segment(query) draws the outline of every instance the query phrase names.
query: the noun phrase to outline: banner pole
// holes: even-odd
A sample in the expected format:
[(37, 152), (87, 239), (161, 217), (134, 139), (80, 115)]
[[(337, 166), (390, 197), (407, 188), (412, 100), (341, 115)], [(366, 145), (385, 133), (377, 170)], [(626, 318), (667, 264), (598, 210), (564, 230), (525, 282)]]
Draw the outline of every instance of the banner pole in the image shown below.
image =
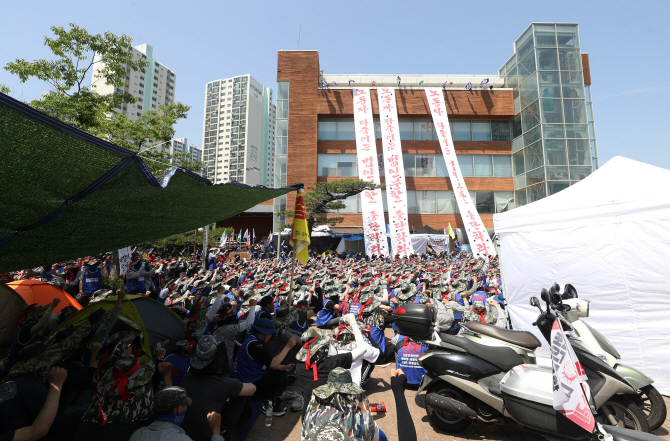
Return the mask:
[(296, 255), (295, 248), (294, 246), (293, 252), (291, 269), (290, 284), (290, 293), (288, 299), (288, 304), (289, 308), (292, 306), (293, 292), (294, 275), (295, 265)]

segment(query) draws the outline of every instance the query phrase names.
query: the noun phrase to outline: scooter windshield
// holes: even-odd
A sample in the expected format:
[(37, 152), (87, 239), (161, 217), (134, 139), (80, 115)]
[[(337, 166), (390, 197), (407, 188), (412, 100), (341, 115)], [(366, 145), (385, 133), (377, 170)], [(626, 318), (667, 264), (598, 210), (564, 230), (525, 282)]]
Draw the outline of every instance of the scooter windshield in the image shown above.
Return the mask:
[(607, 338), (598, 331), (589, 325), (585, 321), (581, 321), (589, 330), (591, 332), (598, 343), (606, 352), (612, 355), (616, 358), (621, 360), (621, 357), (617, 350), (612, 345)]

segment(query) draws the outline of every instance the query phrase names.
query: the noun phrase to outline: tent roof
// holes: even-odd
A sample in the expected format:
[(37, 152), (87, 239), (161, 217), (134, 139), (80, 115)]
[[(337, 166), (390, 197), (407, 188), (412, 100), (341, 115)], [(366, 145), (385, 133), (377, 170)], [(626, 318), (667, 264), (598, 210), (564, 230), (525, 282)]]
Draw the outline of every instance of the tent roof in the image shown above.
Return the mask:
[(3, 214), (0, 218), (0, 272), (23, 269), (94, 254), (187, 231), (231, 217), (261, 202), (286, 194), (298, 187), (270, 189), (261, 186), (251, 187), (240, 183), (214, 184), (202, 177), (179, 167), (169, 181), (153, 176), (139, 155), (72, 127), (0, 92), (0, 150), (3, 158), (0, 180), (3, 196), (0, 207)]
[(12, 340), (15, 331), (14, 324), (21, 314), (22, 312), (28, 305), (21, 295), (5, 283), (0, 283), (0, 322), (3, 326), (0, 326), (0, 345)]
[(660, 168), (622, 157), (614, 157), (585, 179), (554, 195), (513, 210), (493, 216), (496, 233), (501, 234), (517, 232), (560, 229), (577, 226), (618, 223), (634, 220), (666, 219), (670, 218), (670, 194), (666, 191), (670, 180), (670, 170)]
[[(122, 303), (119, 317), (129, 320), (136, 324), (142, 330), (142, 348), (148, 357), (157, 343), (165, 343), (166, 339), (170, 342), (163, 345), (170, 354), (176, 349), (175, 343), (183, 338), (184, 324), (174, 311), (157, 301), (144, 296), (134, 295), (127, 295)], [(108, 310), (114, 307), (118, 296), (113, 296), (88, 305), (61, 324), (58, 329), (62, 329), (71, 325), (77, 327), (85, 323), (92, 312), (99, 308)], [(124, 327), (123, 321), (118, 320), (110, 332), (111, 334)]]
[(68, 306), (72, 306), (79, 310), (83, 308), (71, 295), (57, 287), (46, 282), (35, 280), (20, 280), (6, 284), (11, 288), (17, 292), (28, 304), (37, 303), (43, 306), (50, 304), (56, 297), (62, 300), (53, 312), (55, 313), (59, 312)]
[(57, 296), (61, 301), (54, 311), (54, 314), (61, 311), (69, 306), (73, 306), (78, 309), (81, 309), (81, 305), (72, 296), (61, 289), (49, 283), (38, 280), (19, 280), (12, 282), (6, 284), (11, 288), (18, 293), (29, 305), (33, 303), (38, 303), (42, 306), (49, 305)]

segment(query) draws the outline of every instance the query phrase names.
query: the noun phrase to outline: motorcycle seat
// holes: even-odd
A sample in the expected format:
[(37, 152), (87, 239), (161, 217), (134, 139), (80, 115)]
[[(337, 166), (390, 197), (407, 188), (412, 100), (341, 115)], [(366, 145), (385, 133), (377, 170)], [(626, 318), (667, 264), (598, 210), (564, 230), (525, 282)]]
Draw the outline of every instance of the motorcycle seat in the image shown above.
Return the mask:
[(463, 324), (463, 326), (475, 332), (513, 344), (529, 349), (534, 349), (541, 346), (541, 342), (531, 332), (525, 331), (506, 330), (492, 325), (474, 321), (470, 321)]
[(459, 347), (475, 357), (479, 358), (495, 366), (503, 371), (507, 371), (518, 365), (523, 364), (522, 358), (511, 348), (503, 346), (499, 347), (482, 345), (465, 338), (442, 333), (439, 336), (443, 342)]

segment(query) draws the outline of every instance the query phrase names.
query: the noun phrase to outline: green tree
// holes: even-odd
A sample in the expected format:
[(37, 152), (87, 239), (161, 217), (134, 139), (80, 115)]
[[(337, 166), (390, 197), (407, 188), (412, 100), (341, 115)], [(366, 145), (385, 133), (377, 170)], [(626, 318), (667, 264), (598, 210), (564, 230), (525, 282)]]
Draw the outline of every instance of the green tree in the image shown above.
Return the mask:
[[(138, 100), (130, 94), (119, 90), (125, 87), (127, 71), (132, 70), (145, 72), (148, 64), (141, 56), (134, 59), (130, 46), (133, 38), (125, 35), (118, 36), (110, 32), (93, 35), (75, 24), (70, 24), (70, 30), (59, 27), (51, 27), (54, 37), (45, 37), (45, 43), (55, 56), (55, 60), (39, 59), (31, 62), (19, 58), (5, 66), (5, 70), (18, 76), (22, 83), (34, 77), (47, 83), (53, 92), (27, 104), (93, 135), (106, 138), (126, 148), (136, 151), (144, 150), (153, 142), (166, 142), (174, 136), (174, 124), (180, 119), (185, 118), (190, 107), (180, 103), (159, 107), (165, 113), (161, 116), (155, 111), (147, 111), (135, 122), (113, 111), (117, 107), (134, 103)], [(142, 155), (150, 159), (147, 164), (154, 174), (162, 174), (170, 169), (169, 160), (173, 158), (179, 160), (183, 167), (198, 171), (203, 167), (201, 163), (185, 163), (185, 154), (173, 155), (153, 151)], [(92, 80), (93, 85), (104, 83), (114, 86), (116, 94), (100, 95), (95, 88), (85, 84), (96, 66), (99, 73)]]
[[(322, 224), (335, 225), (342, 223), (345, 217), (337, 216), (330, 216), (335, 210), (345, 208), (344, 200), (352, 196), (354, 196), (366, 190), (378, 189), (382, 189), (386, 186), (383, 184), (378, 185), (368, 182), (353, 178), (329, 182), (318, 182), (313, 186), (308, 187), (303, 197), (304, 199), (307, 219), (310, 235), (314, 226)], [(295, 213), (293, 210), (288, 210), (277, 213), (281, 216), (293, 217)], [(281, 228), (291, 227), (291, 224), (284, 224)]]
[(0, 93), (9, 94), (11, 91), (8, 87), (3, 84), (0, 83)]

